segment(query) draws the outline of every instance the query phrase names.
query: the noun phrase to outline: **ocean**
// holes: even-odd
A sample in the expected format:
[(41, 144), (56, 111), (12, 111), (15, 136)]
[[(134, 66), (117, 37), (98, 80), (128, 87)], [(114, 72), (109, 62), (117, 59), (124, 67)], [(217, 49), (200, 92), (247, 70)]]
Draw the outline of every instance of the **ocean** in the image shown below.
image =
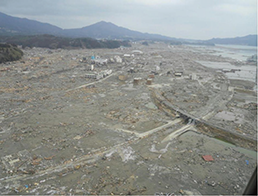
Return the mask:
[[(250, 57), (255, 54), (257, 54), (257, 47), (252, 46), (232, 45), (218, 45), (214, 46), (199, 46), (198, 49), (200, 51), (214, 55), (231, 58), (235, 60), (244, 62)], [(196, 61), (199, 63), (203, 65), (204, 66), (216, 69), (237, 69), (241, 70), (234, 73), (229, 72), (224, 74), (230, 79), (234, 79), (245, 80), (249, 81), (256, 82), (257, 72), (257, 62), (256, 65), (233, 65), (227, 62), (223, 62), (201, 61)], [(197, 49), (196, 46), (194, 47)]]

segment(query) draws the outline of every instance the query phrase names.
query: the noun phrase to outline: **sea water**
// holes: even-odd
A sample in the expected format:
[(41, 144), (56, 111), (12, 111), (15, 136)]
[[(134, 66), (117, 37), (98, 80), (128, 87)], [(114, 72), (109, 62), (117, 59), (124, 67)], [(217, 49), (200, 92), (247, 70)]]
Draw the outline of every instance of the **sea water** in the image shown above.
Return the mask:
[(214, 48), (214, 49), (218, 55), (220, 55), (223, 57), (228, 57), (237, 60), (242, 61), (246, 61), (247, 59), (248, 58), (255, 54), (257, 54), (257, 47), (253, 46), (234, 45), (222, 45), (216, 44), (216, 45)]
[[(215, 46), (202, 46), (198, 47), (199, 51), (201, 51), (211, 53), (211, 51), (213, 55), (221, 55), (222, 57), (226, 57), (231, 58), (238, 61), (242, 61), (244, 62), (250, 57), (253, 55), (257, 54), (257, 47), (253, 46), (231, 45), (217, 45)], [(227, 62), (223, 62), (201, 61), (196, 61), (199, 63), (203, 65), (204, 66), (216, 69), (238, 69), (241, 71), (235, 71), (235, 73), (229, 72), (225, 73), (226, 76), (230, 79), (234, 79), (245, 80), (249, 81), (256, 82), (256, 78), (257, 72), (256, 73), (257, 65), (235, 65)]]

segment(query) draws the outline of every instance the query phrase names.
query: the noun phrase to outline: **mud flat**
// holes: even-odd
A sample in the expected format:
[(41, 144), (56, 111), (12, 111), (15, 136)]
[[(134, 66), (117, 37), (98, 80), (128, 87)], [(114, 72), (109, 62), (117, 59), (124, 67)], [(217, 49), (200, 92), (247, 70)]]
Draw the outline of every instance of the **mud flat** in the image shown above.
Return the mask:
[[(163, 43), (150, 44), (146, 46), (136, 43), (131, 48), (82, 50), (50, 50), (38, 48), (24, 50), (23, 60), (1, 65), (0, 80), (0, 190), (2, 194), (146, 194), (150, 195), (163, 193), (186, 194), (242, 194), (256, 166), (256, 151), (239, 147), (236, 140), (232, 140), (235, 145), (226, 143), (212, 137), (197, 125), (193, 117), (207, 121), (246, 137), (255, 137), (257, 129), (255, 119), (257, 115), (256, 91), (232, 82), (222, 73), (206, 67), (197, 62), (210, 60), (229, 63), (230, 59), (202, 53), (187, 46), (169, 46)], [(175, 110), (169, 110), (156, 102), (153, 96), (153, 91), (158, 91)], [(93, 55), (99, 59), (107, 59), (107, 65), (94, 63), (94, 70), (91, 70), (91, 59)], [(134, 50), (140, 50), (144, 53), (127, 56)], [(209, 154), (213, 160), (209, 162), (202, 157)], [(93, 78), (102, 74), (103, 77), (97, 79)], [(116, 61), (118, 55), (123, 59)], [(189, 116), (180, 115), (180, 111)], [(151, 84), (146, 82), (151, 78)]]
[(253, 90), (255, 87), (255, 83), (256, 85), (255, 81), (240, 80), (238, 79), (230, 79), (230, 84), (235, 87), (238, 88), (250, 90)]

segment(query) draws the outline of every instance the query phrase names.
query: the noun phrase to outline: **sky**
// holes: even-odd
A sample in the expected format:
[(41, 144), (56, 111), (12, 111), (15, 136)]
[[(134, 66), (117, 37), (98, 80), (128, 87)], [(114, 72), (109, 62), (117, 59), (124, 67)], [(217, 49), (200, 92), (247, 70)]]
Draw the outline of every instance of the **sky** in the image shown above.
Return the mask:
[(142, 32), (153, 33), (177, 38), (194, 39), (206, 39), (244, 36), (250, 34), (257, 34), (257, 0), (36, 0), (0, 0), (0, 12), (13, 16), (26, 18), (52, 24), (65, 29), (72, 28), (79, 28), (93, 24), (100, 21), (111, 22), (119, 26)]

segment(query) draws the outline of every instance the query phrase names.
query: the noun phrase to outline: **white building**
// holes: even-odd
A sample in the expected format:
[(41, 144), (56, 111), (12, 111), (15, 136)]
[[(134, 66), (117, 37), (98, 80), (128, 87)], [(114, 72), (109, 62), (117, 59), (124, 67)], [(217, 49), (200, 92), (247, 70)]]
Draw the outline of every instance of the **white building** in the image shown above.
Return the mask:
[(124, 57), (134, 57), (134, 54), (124, 54)]
[(90, 65), (86, 65), (85, 69), (88, 71), (93, 71), (94, 69), (94, 65), (92, 64)]
[(98, 80), (102, 78), (106, 77), (111, 74), (112, 74), (112, 70), (105, 70), (101, 72), (96, 73), (98, 72), (92, 73), (88, 73), (84, 76), (87, 78), (90, 78)]
[(92, 63), (95, 63), (97, 65), (107, 65), (108, 61), (108, 59), (104, 59), (98, 58), (96, 59), (92, 59)]
[(86, 74), (85, 77), (88, 78), (97, 79), (97, 75), (95, 74)]
[(117, 63), (122, 63), (122, 58), (119, 56), (115, 56), (114, 58)]
[(177, 77), (181, 77), (182, 75), (182, 73), (180, 72), (175, 72), (175, 76)]
[(197, 76), (196, 73), (192, 73), (191, 76), (192, 81), (193, 80), (197, 80)]

